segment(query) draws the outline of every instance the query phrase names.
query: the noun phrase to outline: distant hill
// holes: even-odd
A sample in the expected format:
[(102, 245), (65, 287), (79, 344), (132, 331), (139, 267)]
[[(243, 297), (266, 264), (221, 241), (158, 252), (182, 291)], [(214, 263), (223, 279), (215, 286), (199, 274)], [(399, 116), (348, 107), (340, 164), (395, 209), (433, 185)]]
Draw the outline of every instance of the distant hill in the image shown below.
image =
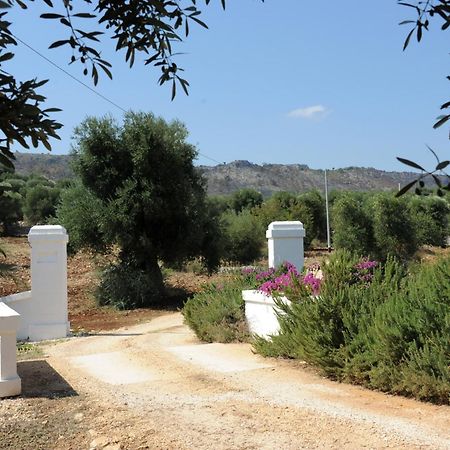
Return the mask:
[[(307, 165), (297, 164), (288, 165), (278, 164), (266, 164), (260, 165), (251, 163), (247, 161), (235, 161), (231, 163), (214, 166), (199, 166), (208, 180), (208, 191), (210, 195), (228, 194), (243, 188), (254, 188), (265, 196), (270, 196), (273, 192), (280, 191), (303, 192), (314, 188), (324, 190), (324, 170), (310, 169)], [(397, 189), (399, 184), (404, 185), (416, 178), (417, 174), (409, 172), (388, 172), (371, 168), (348, 167), (348, 168), (331, 170), (327, 171), (329, 189), (366, 191), (371, 190), (386, 190)]]
[[(280, 164), (266, 164), (260, 165), (245, 161), (235, 161), (230, 163), (213, 166), (199, 166), (199, 170), (204, 174), (208, 181), (208, 194), (213, 195), (227, 195), (243, 188), (254, 188), (265, 196), (270, 196), (273, 192), (280, 191), (302, 192), (315, 188), (322, 190), (324, 185), (324, 170), (310, 169), (307, 165), (301, 164), (284, 165)], [(397, 189), (399, 183), (403, 186), (415, 178), (417, 174), (409, 172), (389, 172), (372, 168), (349, 167), (342, 169), (328, 170), (329, 189), (336, 189), (364, 191), (371, 190), (386, 190)], [(54, 180), (73, 177), (73, 173), (70, 167), (70, 155), (16, 153), (16, 172), (22, 174), (38, 173)]]
[(71, 178), (74, 176), (73, 172), (70, 167), (70, 163), (71, 155), (57, 155), (49, 153), (44, 154), (22, 153), (16, 152), (15, 155), (16, 156), (15, 167), (18, 174), (28, 175), (32, 173), (43, 175), (52, 180), (57, 180)]

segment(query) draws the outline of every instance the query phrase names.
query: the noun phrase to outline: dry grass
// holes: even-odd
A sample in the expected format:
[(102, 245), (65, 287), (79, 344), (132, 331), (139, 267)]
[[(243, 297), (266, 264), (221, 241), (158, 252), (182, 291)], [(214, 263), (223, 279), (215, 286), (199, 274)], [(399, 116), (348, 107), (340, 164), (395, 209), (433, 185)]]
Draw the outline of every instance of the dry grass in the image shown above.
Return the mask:
[[(166, 298), (162, 299), (160, 305), (152, 309), (140, 309), (129, 311), (118, 311), (110, 307), (100, 307), (96, 304), (94, 293), (98, 284), (100, 269), (109, 262), (110, 258), (97, 255), (87, 252), (81, 252), (68, 257), (68, 298), (69, 318), (73, 333), (87, 333), (114, 329), (147, 321), (164, 313), (165, 310), (175, 310), (181, 307), (187, 297), (218, 278), (223, 279), (223, 275), (210, 276), (184, 272), (170, 272), (167, 281), (168, 286)], [(0, 245), (6, 254), (6, 258), (0, 256), (0, 268), (3, 269), (3, 274), (0, 278), (0, 297), (27, 290), (31, 288), (30, 269), (30, 248), (26, 237), (8, 237), (0, 239)]]

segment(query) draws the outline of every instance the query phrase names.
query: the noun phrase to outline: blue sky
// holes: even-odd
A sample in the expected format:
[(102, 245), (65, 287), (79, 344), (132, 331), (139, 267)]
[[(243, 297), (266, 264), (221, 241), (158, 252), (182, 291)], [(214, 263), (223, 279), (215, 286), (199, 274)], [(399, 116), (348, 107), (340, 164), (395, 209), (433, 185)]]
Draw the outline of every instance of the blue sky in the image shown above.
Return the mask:
[[(228, 0), (226, 12), (222, 11), (217, 0), (204, 10), (203, 19), (209, 24), (209, 31), (192, 25), (190, 37), (176, 49), (184, 54), (177, 59), (191, 85), (189, 97), (180, 92), (174, 101), (170, 102), (170, 86), (157, 86), (158, 70), (137, 64), (130, 70), (107, 38), (102, 46), (103, 56), (113, 63), (113, 82), (104, 76), (95, 89), (125, 109), (150, 111), (169, 120), (177, 118), (185, 123), (190, 133), (189, 140), (198, 146), (200, 154), (197, 164), (215, 165), (213, 161), (224, 162), (243, 159), (258, 163), (308, 164), (312, 168), (362, 166), (390, 170), (402, 170), (406, 167), (396, 161), (395, 156), (407, 157), (431, 167), (434, 161), (424, 145), (429, 144), (442, 158), (448, 157), (448, 128), (433, 130), (434, 119), (439, 115), (439, 106), (448, 99), (448, 50), (445, 32), (439, 31), (438, 22), (432, 23), (432, 31), (425, 34), (420, 45), (413, 41), (406, 52), (402, 52), (403, 42), (409, 28), (397, 25), (401, 21), (414, 16), (414, 12), (397, 5), (396, 0), (363, 1), (359, 0), (312, 2), (297, 0)], [(6, 67), (20, 79), (36, 77), (51, 80), (42, 92), (48, 97), (48, 105), (64, 109), (54, 117), (65, 125), (61, 133), (62, 141), (53, 141), (53, 152), (57, 154), (70, 152), (72, 129), (88, 115), (100, 116), (109, 113), (121, 120), (122, 112), (89, 91), (19, 44), (15, 59)], [(11, 10), (12, 32), (84, 82), (91, 84), (91, 79), (83, 76), (81, 66), (66, 66), (71, 54), (67, 48), (48, 50), (49, 43), (65, 37), (65, 28), (54, 22), (39, 19), (40, 5), (38, 1), (29, 11)]]

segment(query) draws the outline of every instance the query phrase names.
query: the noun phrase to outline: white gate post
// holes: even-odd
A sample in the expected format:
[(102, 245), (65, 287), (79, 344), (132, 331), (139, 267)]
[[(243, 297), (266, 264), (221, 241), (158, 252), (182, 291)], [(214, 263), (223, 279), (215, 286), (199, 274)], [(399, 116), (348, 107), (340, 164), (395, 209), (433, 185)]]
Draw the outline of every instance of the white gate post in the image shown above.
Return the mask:
[[(29, 339), (33, 341), (59, 338), (67, 336), (71, 326), (68, 321), (67, 288), (67, 248), (68, 236), (66, 230), (60, 225), (33, 226), (27, 236), (31, 246), (31, 288), (32, 296), (31, 307), (33, 312), (29, 326)], [(33, 320), (34, 316), (38, 320)]]
[(0, 303), (0, 398), (19, 395), (21, 392), (21, 380), (17, 373), (16, 340), (16, 333), (19, 326), (20, 315), (3, 303)]
[(269, 267), (277, 267), (284, 262), (287, 261), (293, 264), (299, 272), (303, 269), (304, 263), (304, 245), (303, 240), (305, 235), (305, 231), (303, 225), (300, 221), (280, 221), (272, 222), (269, 226), (266, 235), (268, 243)]

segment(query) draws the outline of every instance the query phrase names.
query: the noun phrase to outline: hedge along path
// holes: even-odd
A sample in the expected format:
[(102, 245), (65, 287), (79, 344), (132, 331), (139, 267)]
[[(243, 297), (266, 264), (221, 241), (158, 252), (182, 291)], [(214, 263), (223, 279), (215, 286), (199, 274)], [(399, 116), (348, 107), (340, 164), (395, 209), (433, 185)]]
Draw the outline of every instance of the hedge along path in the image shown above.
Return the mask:
[[(439, 449), (450, 448), (450, 408), (422, 403), (399, 397), (394, 397), (352, 386), (335, 383), (317, 376), (297, 362), (269, 359), (254, 355), (248, 344), (201, 344), (183, 323), (181, 313), (170, 313), (147, 323), (99, 335), (71, 339), (44, 348), (48, 355), (46, 361), (80, 396), (87, 411), (95, 406), (99, 415), (89, 431), (90, 448), (103, 448), (106, 443), (114, 442), (117, 448), (150, 448), (229, 449), (370, 448)], [(107, 432), (98, 427), (102, 415), (112, 423)]]

